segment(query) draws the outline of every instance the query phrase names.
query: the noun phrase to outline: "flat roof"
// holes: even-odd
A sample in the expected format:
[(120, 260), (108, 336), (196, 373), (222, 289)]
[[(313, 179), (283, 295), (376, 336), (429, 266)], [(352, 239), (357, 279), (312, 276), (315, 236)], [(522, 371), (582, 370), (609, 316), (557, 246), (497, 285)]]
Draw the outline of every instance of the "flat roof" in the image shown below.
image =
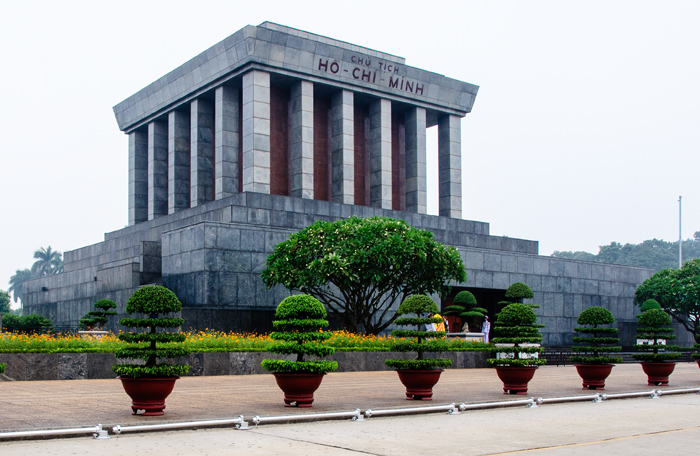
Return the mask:
[(405, 58), (270, 22), (264, 22), (258, 26), (246, 26), (126, 99), (113, 108), (120, 130), (127, 132), (132, 130), (251, 69), (258, 69), (399, 101), (438, 111), (462, 116), (471, 111), (479, 86), (446, 77), (440, 74), (405, 65)]

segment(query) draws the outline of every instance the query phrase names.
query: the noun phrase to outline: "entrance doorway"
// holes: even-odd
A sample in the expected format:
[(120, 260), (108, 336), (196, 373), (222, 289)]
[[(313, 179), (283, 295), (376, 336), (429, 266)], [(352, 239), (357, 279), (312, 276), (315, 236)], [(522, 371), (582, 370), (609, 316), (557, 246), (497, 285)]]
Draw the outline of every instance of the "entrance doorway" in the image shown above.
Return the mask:
[[(453, 304), (454, 297), (461, 291), (470, 291), (475, 297), (477, 302), (477, 306), (486, 309), (488, 313), (489, 320), (493, 322), (497, 314), (502, 308), (498, 303), (505, 300), (505, 296), (506, 290), (468, 287), (452, 287), (450, 294), (441, 300), (441, 310), (443, 313), (445, 308)], [(446, 316), (450, 327), (449, 332), (462, 332), (462, 327), (464, 323), (462, 317), (450, 316)], [(480, 325), (479, 328), (470, 328), (470, 332), (481, 332)]]

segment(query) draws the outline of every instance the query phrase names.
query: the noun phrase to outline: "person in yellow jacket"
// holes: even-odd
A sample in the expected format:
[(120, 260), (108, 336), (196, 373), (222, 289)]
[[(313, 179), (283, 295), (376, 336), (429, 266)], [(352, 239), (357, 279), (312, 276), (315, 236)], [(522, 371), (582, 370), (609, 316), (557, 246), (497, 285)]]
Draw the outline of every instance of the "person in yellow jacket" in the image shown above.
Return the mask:
[(444, 320), (440, 314), (436, 313), (432, 316), (438, 318), (440, 318), (442, 321), (439, 323), (434, 323), (435, 331), (445, 331), (445, 325)]

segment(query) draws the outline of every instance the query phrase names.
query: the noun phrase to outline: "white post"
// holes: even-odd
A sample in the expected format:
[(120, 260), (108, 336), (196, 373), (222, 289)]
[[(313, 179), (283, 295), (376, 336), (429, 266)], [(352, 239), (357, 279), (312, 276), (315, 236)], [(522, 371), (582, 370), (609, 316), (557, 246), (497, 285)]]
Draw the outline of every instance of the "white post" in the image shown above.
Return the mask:
[(678, 199), (679, 205), (679, 270), (682, 266), (682, 242), (681, 223), (681, 215), (682, 211), (681, 202), (682, 196), (679, 196), (679, 201)]

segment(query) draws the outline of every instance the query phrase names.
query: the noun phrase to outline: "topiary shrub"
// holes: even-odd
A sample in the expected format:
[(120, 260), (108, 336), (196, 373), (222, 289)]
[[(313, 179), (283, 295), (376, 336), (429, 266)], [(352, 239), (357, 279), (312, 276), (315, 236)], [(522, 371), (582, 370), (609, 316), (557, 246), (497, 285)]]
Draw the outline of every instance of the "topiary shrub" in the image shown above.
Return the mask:
[(581, 345), (573, 346), (571, 350), (578, 354), (570, 357), (570, 360), (575, 363), (597, 365), (606, 364), (623, 363), (622, 357), (610, 357), (608, 354), (621, 351), (621, 347), (613, 345), (620, 342), (619, 338), (611, 336), (618, 333), (618, 329), (609, 327), (601, 327), (601, 325), (609, 325), (615, 322), (615, 318), (611, 312), (603, 307), (595, 306), (586, 309), (577, 317), (577, 324), (585, 326), (574, 328), (575, 331), (584, 336), (577, 336), (572, 338), (573, 342)]
[(99, 299), (94, 305), (94, 307), (99, 310), (89, 311), (84, 317), (79, 320), (80, 325), (84, 328), (88, 330), (92, 329), (97, 330), (101, 330), (108, 321), (108, 316), (117, 315), (117, 312), (111, 311), (109, 310), (118, 307), (114, 301), (106, 299)]
[(293, 354), (297, 356), (296, 361), (264, 359), (261, 364), (263, 368), (272, 373), (297, 373), (320, 374), (335, 371), (339, 365), (334, 361), (304, 361), (304, 355), (323, 357), (333, 354), (335, 350), (331, 347), (324, 345), (323, 342), (333, 336), (331, 332), (323, 332), (322, 328), (328, 327), (327, 313), (322, 303), (314, 297), (307, 295), (294, 295), (286, 298), (279, 304), (276, 310), (273, 326), (277, 331), (270, 333), (273, 339), (282, 342), (269, 347), (267, 351), (280, 354), (289, 355)]
[(477, 318), (483, 318), (487, 315), (488, 311), (483, 308), (477, 307), (477, 301), (474, 295), (468, 291), (460, 291), (455, 297), (452, 305), (445, 308), (445, 315), (451, 315), (458, 316), (467, 321), (466, 323), (477, 324)]
[(638, 316), (637, 338), (652, 343), (646, 344), (645, 343), (634, 345), (639, 350), (644, 350), (648, 353), (638, 353), (632, 354), (632, 358), (646, 362), (662, 362), (677, 359), (681, 357), (680, 353), (672, 352), (680, 347), (676, 345), (669, 345), (664, 343), (668, 340), (675, 339), (674, 330), (672, 326), (672, 319), (667, 313), (660, 309), (653, 308), (644, 312)]
[(661, 305), (655, 300), (653, 299), (647, 299), (641, 306), (641, 311), (644, 312), (648, 310), (655, 309), (662, 309)]
[(397, 312), (398, 316), (404, 315), (415, 314), (415, 317), (401, 317), (395, 320), (395, 325), (406, 326), (416, 325), (416, 329), (398, 329), (392, 331), (392, 337), (407, 339), (395, 341), (391, 346), (391, 351), (398, 352), (416, 352), (418, 357), (414, 360), (385, 359), (386, 366), (396, 369), (417, 369), (424, 370), (451, 366), (452, 362), (448, 359), (424, 359), (424, 353), (441, 353), (449, 350), (445, 339), (445, 331), (428, 331), (424, 330), (426, 324), (439, 323), (443, 320), (438, 317), (420, 316), (426, 314), (436, 314), (439, 310), (436, 303), (429, 297), (425, 295), (413, 295), (402, 302)]
[(159, 332), (158, 328), (176, 328), (184, 324), (184, 319), (166, 315), (181, 311), (182, 305), (175, 294), (170, 290), (162, 286), (152, 285), (142, 287), (134, 292), (127, 302), (126, 310), (127, 314), (144, 314), (141, 318), (122, 318), (120, 324), (133, 328), (138, 328), (146, 332), (120, 334), (117, 338), (128, 343), (126, 347), (115, 351), (115, 356), (120, 359), (139, 359), (144, 360), (146, 364), (118, 364), (113, 366), (113, 371), (118, 375), (135, 378), (144, 377), (171, 377), (187, 373), (191, 366), (179, 364), (157, 363), (158, 358), (173, 358), (185, 356), (190, 352), (183, 347), (175, 344), (185, 342), (186, 335), (179, 333)]
[(519, 303), (523, 303), (523, 299), (532, 299), (534, 295), (530, 287), (522, 282), (515, 282), (508, 288), (505, 295), (506, 299)]
[[(515, 282), (506, 290), (505, 297), (504, 301), (499, 302), (500, 305), (506, 306), (510, 304), (517, 303), (523, 304), (524, 299), (531, 299), (535, 296), (531, 289), (527, 284), (520, 282)], [(538, 308), (541, 306), (534, 304), (525, 304), (532, 308)]]
[[(489, 364), (497, 366), (537, 366), (546, 364), (546, 360), (534, 357), (545, 351), (542, 347), (523, 346), (523, 344), (538, 344), (543, 340), (539, 331), (544, 325), (536, 324), (537, 318), (531, 307), (525, 304), (513, 303), (506, 306), (498, 315), (493, 328), (499, 336), (491, 340), (498, 345), (493, 349), (497, 354), (497, 358), (488, 360)], [(512, 346), (497, 346), (500, 344), (506, 344)]]

